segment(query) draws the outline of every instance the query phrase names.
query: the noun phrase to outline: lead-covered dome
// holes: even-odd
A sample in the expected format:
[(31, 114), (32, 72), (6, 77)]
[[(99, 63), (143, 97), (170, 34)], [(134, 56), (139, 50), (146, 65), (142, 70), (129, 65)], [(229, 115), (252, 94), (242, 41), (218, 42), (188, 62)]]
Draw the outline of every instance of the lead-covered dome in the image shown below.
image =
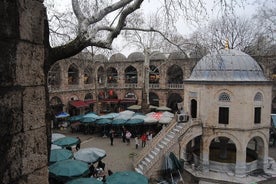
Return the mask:
[(240, 51), (231, 49), (221, 50), (217, 52), (209, 54), (202, 58), (196, 65), (193, 70), (189, 80), (218, 81), (267, 81), (259, 64), (250, 56)]

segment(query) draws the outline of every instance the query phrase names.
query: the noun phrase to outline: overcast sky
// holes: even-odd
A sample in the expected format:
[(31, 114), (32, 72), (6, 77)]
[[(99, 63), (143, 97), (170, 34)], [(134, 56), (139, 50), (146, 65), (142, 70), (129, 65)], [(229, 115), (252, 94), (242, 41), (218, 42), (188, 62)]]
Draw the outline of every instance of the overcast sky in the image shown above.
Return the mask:
[[(247, 0), (247, 3), (243, 5), (244, 4), (238, 4), (236, 8), (237, 8), (236, 12), (243, 17), (251, 17), (252, 15), (256, 10), (257, 4), (256, 2), (260, 3), (264, 1), (265, 1), (265, 0)], [(183, 19), (180, 17), (177, 23), (177, 31), (181, 34), (185, 36), (189, 35), (190, 34), (198, 28), (196, 26), (186, 22), (184, 18)], [(163, 1), (161, 0), (145, 0), (143, 3), (141, 8), (146, 17), (153, 13), (153, 12), (157, 10), (160, 5), (159, 1)], [(201, 20), (200, 24), (202, 25), (207, 24), (208, 20), (214, 19), (219, 16), (218, 15), (217, 11), (212, 11), (210, 10), (214, 9), (213, 1), (207, 0), (202, 0), (203, 3), (205, 3), (207, 11), (208, 11), (208, 16), (205, 16), (199, 19)], [(56, 9), (62, 10), (71, 9), (71, 0), (48, 0), (54, 2)], [(125, 49), (119, 51), (123, 52), (127, 57), (129, 53), (133, 52), (133, 49), (129, 49), (129, 46)], [(114, 46), (115, 44), (116, 46), (120, 45), (120, 40), (115, 40)], [(266, 1), (266, 2), (270, 2), (272, 3), (276, 1), (274, 0), (267, 0)], [(236, 0), (239, 2), (242, 0)]]

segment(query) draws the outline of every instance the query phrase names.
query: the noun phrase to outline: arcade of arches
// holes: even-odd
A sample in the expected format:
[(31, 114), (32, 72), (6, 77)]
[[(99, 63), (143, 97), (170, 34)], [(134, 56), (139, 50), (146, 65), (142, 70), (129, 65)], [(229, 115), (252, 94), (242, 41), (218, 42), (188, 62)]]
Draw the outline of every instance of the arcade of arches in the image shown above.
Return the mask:
[[(68, 111), (72, 116), (87, 111), (96, 111), (101, 112), (118, 111), (126, 109), (129, 105), (137, 104), (141, 105), (142, 101), (145, 96), (143, 89), (145, 85), (145, 78), (143, 70), (144, 58), (142, 53), (132, 53), (127, 58), (121, 54), (114, 54), (109, 60), (101, 55), (97, 55), (92, 59), (88, 61), (86, 56), (84, 60), (80, 55), (64, 60), (62, 60), (53, 65), (48, 74), (48, 87), (50, 95), (51, 106), (55, 114), (61, 111)], [(172, 53), (167, 59), (163, 54), (159, 53), (157, 57), (152, 58), (150, 61), (148, 81), (148, 93), (150, 105), (157, 106), (166, 106), (171, 108), (173, 112), (177, 111), (177, 104), (183, 102), (183, 94), (185, 89), (183, 84), (183, 80), (187, 79), (190, 75), (193, 68), (199, 59), (183, 57), (184, 58), (175, 57), (176, 53)], [(257, 59), (261, 67), (262, 67), (267, 78), (272, 80), (274, 85), (273, 90), (272, 113), (276, 113), (276, 65), (266, 57)], [(192, 111), (197, 109), (195, 99), (191, 101)], [(195, 118), (197, 113), (191, 111), (191, 115)], [(79, 101), (79, 103), (72, 103), (72, 101)]]

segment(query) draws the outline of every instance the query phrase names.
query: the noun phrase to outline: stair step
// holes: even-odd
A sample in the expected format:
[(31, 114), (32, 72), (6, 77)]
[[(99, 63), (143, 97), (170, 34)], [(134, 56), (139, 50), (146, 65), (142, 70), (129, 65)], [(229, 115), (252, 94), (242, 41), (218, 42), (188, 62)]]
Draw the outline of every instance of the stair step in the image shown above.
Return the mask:
[(158, 152), (154, 151), (156, 150), (151, 150), (151, 153), (156, 156), (157, 154), (158, 156)]
[(160, 149), (157, 147), (155, 147), (154, 150), (156, 153), (160, 152)]
[(167, 138), (169, 137), (164, 137), (164, 140), (168, 142), (170, 142), (171, 139)]
[(138, 174), (139, 173), (143, 175), (143, 172), (138, 168), (135, 168), (135, 170)]
[(180, 130), (176, 128), (173, 128), (173, 131), (176, 132), (180, 132)]
[(140, 164), (138, 164), (138, 169), (142, 171), (143, 171), (143, 166)]
[(184, 126), (176, 125), (175, 128), (182, 129), (183, 127)]
[(144, 158), (148, 163), (152, 162), (150, 161), (152, 160), (147, 157)]
[(159, 143), (157, 146), (162, 149), (165, 147)]
[(150, 154), (147, 155), (152, 159), (154, 159), (154, 155)]
[(141, 163), (143, 165), (147, 166), (147, 165), (146, 161), (142, 160)]
[(170, 137), (172, 140), (174, 138), (174, 134), (169, 133), (168, 135), (167, 133), (167, 137)]
[(168, 142), (169, 141), (162, 140), (159, 142), (166, 146)]

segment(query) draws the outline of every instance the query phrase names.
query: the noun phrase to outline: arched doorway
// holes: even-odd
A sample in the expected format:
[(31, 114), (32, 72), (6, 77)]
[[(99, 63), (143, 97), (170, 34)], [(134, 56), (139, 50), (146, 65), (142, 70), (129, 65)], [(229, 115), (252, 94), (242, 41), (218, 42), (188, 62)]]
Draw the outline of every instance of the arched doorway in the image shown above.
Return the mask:
[(167, 101), (167, 107), (171, 108), (173, 112), (177, 112), (179, 110), (178, 107), (178, 103), (179, 103), (183, 102), (183, 98), (179, 95), (181, 94), (175, 93), (171, 93), (168, 98)]
[(150, 105), (157, 106), (158, 108), (159, 104), (159, 98), (157, 94), (156, 93), (150, 92), (149, 95), (149, 99)]

